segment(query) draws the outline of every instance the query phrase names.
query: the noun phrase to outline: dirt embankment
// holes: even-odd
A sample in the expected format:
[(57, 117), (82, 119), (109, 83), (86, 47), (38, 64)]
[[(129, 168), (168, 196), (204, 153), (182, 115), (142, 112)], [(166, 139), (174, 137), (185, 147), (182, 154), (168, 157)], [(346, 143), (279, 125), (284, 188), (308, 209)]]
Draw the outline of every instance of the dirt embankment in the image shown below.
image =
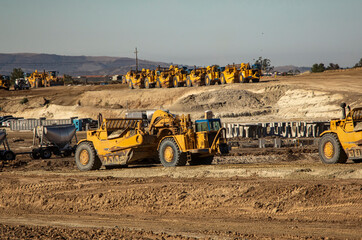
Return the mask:
[[(127, 110), (144, 109), (169, 109), (176, 113), (191, 113), (193, 117), (198, 118), (203, 116), (203, 110), (213, 110), (216, 116), (222, 117), (226, 121), (261, 121), (297, 119), (312, 120), (326, 120), (340, 116), (339, 106), (340, 102), (345, 101), (353, 107), (361, 105), (362, 94), (359, 90), (362, 86), (362, 69), (354, 69), (349, 71), (302, 75), (293, 77), (281, 77), (277, 79), (263, 78), (260, 83), (236, 84), (170, 89), (140, 89), (130, 90), (124, 85), (92, 86), (72, 86), (56, 87), (22, 91), (0, 91), (1, 107), (2, 114), (12, 114), (17, 116), (32, 117), (62, 118), (75, 116), (82, 117), (96, 117), (100, 111), (107, 117), (121, 117)], [(23, 98), (28, 98), (28, 102), (24, 104), (20, 103)], [(45, 104), (44, 97), (49, 100), (49, 104)]]

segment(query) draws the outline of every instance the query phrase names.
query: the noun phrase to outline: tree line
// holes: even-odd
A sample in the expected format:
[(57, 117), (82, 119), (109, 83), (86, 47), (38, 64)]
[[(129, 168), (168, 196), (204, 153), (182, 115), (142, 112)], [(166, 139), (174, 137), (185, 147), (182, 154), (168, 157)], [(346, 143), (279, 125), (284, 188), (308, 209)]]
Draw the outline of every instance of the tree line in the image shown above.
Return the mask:
[[(316, 63), (312, 65), (311, 72), (317, 73), (318, 72), (324, 72), (326, 70), (335, 70), (340, 69), (339, 65), (334, 63), (330, 63), (329, 66), (326, 67), (323, 63)], [(353, 68), (362, 67), (362, 58), (361, 58), (358, 63), (355, 64)]]

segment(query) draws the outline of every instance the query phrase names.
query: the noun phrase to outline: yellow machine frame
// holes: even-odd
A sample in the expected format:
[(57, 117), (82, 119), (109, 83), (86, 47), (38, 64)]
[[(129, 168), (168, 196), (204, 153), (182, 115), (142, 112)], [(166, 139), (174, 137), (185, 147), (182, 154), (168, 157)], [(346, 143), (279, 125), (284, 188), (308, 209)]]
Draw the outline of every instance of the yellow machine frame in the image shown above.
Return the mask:
[(330, 125), (330, 130), (325, 131), (321, 134), (321, 138), (319, 144), (319, 153), (321, 160), (325, 163), (343, 163), (347, 161), (347, 158), (358, 161), (362, 158), (362, 108), (356, 108), (351, 110), (345, 118), (340, 120), (331, 120)]
[[(87, 132), (87, 138), (79, 142), (76, 153), (76, 161), (77, 165), (80, 170), (88, 170), (97, 169), (102, 165), (122, 165), (135, 163), (141, 160), (148, 159), (160, 159), (163, 166), (177, 166), (185, 165), (187, 161), (196, 164), (201, 162), (206, 159), (210, 161), (217, 152), (223, 152), (222, 147), (227, 146), (226, 137), (226, 128), (221, 128), (216, 131), (210, 131), (196, 132), (192, 126), (190, 115), (175, 116), (162, 110), (158, 110), (153, 113), (151, 121), (148, 125), (143, 119), (103, 119), (98, 130), (91, 130)], [(171, 158), (172, 161), (167, 161)]]

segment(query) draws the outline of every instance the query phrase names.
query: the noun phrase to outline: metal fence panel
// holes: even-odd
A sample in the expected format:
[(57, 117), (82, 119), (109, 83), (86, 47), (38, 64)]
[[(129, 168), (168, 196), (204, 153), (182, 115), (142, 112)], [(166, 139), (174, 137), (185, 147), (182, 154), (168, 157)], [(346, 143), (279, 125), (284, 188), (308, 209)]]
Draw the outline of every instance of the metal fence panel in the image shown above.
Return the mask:
[(72, 120), (70, 119), (54, 119), (50, 120), (38, 119), (17, 119), (19, 120), (14, 120), (10, 121), (10, 129), (13, 131), (29, 131), (33, 130), (36, 126), (42, 126), (55, 125), (72, 124)]

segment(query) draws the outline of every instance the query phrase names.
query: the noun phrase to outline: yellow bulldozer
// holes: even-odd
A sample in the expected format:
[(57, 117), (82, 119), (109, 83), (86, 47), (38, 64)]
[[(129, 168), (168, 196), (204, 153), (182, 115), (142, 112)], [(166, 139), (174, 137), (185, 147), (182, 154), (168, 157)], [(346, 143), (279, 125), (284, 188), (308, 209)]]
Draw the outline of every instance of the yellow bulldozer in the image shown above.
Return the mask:
[(208, 118), (192, 122), (189, 114), (180, 116), (171, 114), (166, 111), (161, 110), (157, 110), (152, 113), (142, 114), (143, 117), (135, 118), (107, 119), (99, 119), (100, 127), (96, 130), (91, 130), (87, 131), (87, 138), (79, 142), (75, 154), (75, 159), (77, 168), (83, 171), (99, 169), (102, 165), (106, 167), (117, 165), (124, 165), (133, 164), (147, 160), (159, 161), (164, 167), (183, 166), (188, 162), (190, 165), (211, 164), (213, 158), (216, 153), (227, 153), (229, 149), (226, 140), (226, 130), (221, 125), (220, 119)]
[(186, 67), (182, 67), (174, 66), (173, 71), (173, 87), (178, 87), (185, 86), (187, 81), (187, 77), (189, 73)]
[(321, 137), (319, 141), (319, 155), (322, 162), (327, 164), (344, 163), (349, 159), (355, 162), (362, 162), (362, 108), (355, 108), (349, 111), (347, 115), (345, 110), (346, 104), (342, 103), (341, 105), (342, 109), (342, 119), (337, 119), (331, 120), (330, 125), (330, 130), (321, 133)]
[(56, 71), (50, 71), (46, 72), (45, 69), (43, 72), (39, 72), (36, 70), (28, 76), (27, 79), (31, 87), (31, 88), (48, 87), (53, 86), (57, 86), (64, 85), (64, 79), (62, 79), (59, 77), (58, 76), (58, 72)]
[(241, 63), (240, 66), (240, 71), (239, 75), (240, 77), (239, 81), (244, 83), (249, 82), (251, 81), (255, 83), (260, 81), (261, 73), (261, 68), (259, 64), (255, 64), (251, 67), (249, 63), (245, 64), (246, 63)]
[(142, 69), (142, 71), (131, 71), (129, 75), (128, 81), (128, 85), (130, 89), (140, 88), (144, 88), (145, 87), (144, 83), (146, 76), (146, 69)]
[(187, 87), (198, 86), (206, 85), (205, 84), (206, 68), (198, 68), (194, 67), (194, 68), (187, 77), (186, 84)]
[(155, 70), (146, 69), (146, 77), (144, 81), (144, 84), (145, 88), (154, 88), (156, 84), (158, 76), (161, 74), (159, 73), (163, 70), (159, 67)]
[(160, 72), (156, 80), (155, 87), (158, 88), (169, 88), (173, 87), (174, 83), (173, 84), (174, 74), (174, 67), (175, 66), (171, 65), (168, 70), (164, 70)]
[(220, 76), (220, 80), (221, 84), (238, 83), (240, 82), (240, 77), (239, 75), (240, 71), (234, 63), (233, 65), (229, 65), (225, 66), (225, 68), (223, 72), (222, 72)]
[(249, 83), (250, 81), (255, 82), (259, 82), (260, 80), (261, 74), (261, 70), (259, 64), (254, 64), (251, 68), (249, 63), (243, 63), (239, 64), (227, 65), (220, 75), (220, 83), (222, 84), (237, 83)]
[(10, 90), (8, 89), (10, 89), (10, 77), (5, 75), (0, 75), (0, 89)]
[(221, 68), (217, 65), (211, 65), (213, 66), (208, 66), (206, 69), (205, 81), (205, 85), (214, 85), (215, 83), (219, 83), (220, 85)]

